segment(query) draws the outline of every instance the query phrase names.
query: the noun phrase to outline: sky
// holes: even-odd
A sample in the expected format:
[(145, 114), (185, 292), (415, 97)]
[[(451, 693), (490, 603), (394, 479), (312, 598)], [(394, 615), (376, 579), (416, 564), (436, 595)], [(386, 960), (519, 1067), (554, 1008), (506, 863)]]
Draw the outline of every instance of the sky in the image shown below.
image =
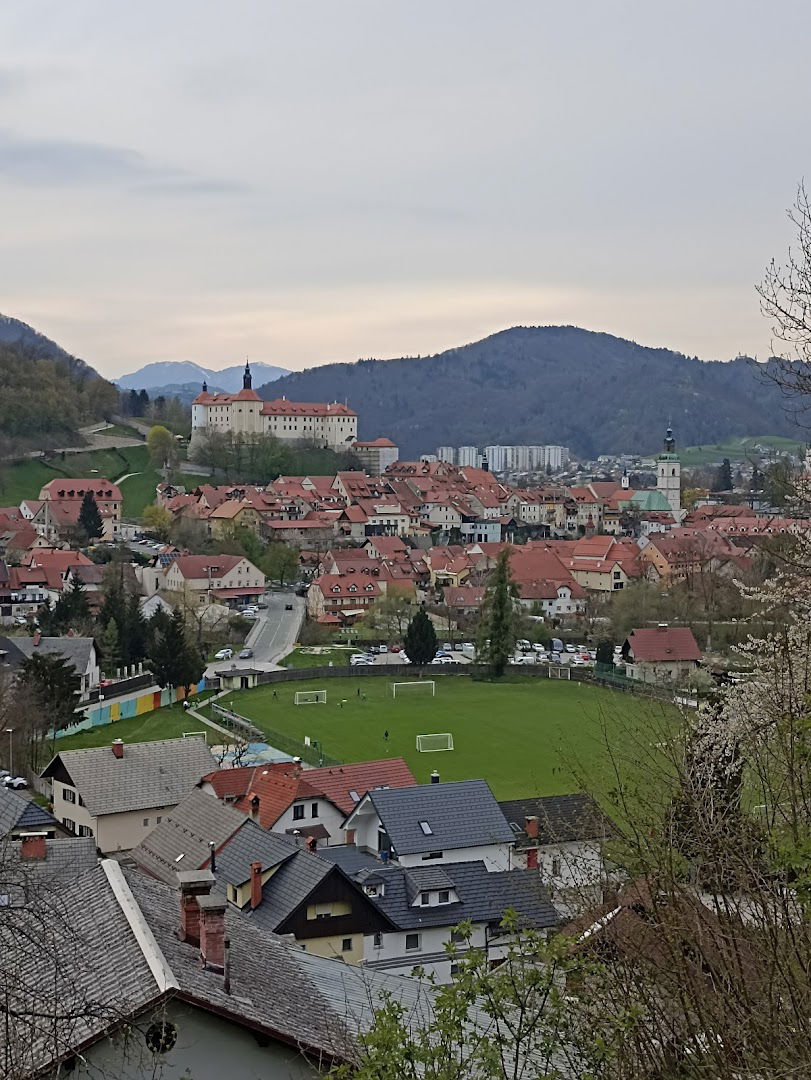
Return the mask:
[(5, 0), (0, 15), (0, 313), (23, 319), (111, 378), (155, 361), (189, 360), (218, 369), (250, 358), (294, 369), (335, 361), (435, 353), (513, 325), (575, 324), (713, 360), (770, 353), (770, 327), (760, 314), (754, 287), (771, 257), (783, 258), (792, 236), (785, 212), (808, 169), (811, 5), (793, 0), (688, 0), (668, 5), (642, 0), (586, 0), (565, 4), (534, 0), (409, 0), (143, 0), (127, 5), (106, 0)]

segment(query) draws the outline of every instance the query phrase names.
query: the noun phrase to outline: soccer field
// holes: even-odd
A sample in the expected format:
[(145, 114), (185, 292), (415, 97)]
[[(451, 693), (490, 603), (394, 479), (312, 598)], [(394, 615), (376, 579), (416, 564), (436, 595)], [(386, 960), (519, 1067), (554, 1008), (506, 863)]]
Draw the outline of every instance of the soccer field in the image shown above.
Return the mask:
[[(433, 769), (438, 769), (443, 781), (485, 777), (499, 798), (557, 794), (576, 789), (583, 773), (597, 788), (613, 787), (608, 745), (619, 758), (623, 772), (639, 760), (635, 748), (638, 739), (648, 747), (660, 737), (661, 727), (675, 716), (675, 711), (636, 697), (572, 681), (530, 678), (498, 683), (480, 682), (461, 676), (437, 678), (435, 698), (422, 689), (404, 690), (393, 699), (389, 680), (383, 678), (335, 679), (271, 685), (232, 694), (219, 701), (250, 719), (269, 736), (276, 731), (303, 741), (305, 735), (318, 740), (327, 755), (348, 762), (395, 756), (404, 756), (419, 782), (427, 782)], [(422, 753), (416, 750), (416, 735), (446, 732), (453, 734), (454, 750)], [(315, 689), (327, 691), (327, 704), (294, 705), (295, 693)]]

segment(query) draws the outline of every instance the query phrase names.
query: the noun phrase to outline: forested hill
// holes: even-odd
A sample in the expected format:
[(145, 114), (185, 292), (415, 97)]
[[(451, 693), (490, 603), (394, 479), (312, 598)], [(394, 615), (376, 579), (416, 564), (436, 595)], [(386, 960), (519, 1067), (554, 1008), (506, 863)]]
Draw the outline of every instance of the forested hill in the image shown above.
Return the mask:
[(680, 445), (699, 445), (763, 431), (796, 437), (798, 429), (785, 414), (779, 389), (761, 379), (751, 362), (742, 358), (726, 363), (704, 362), (664, 348), (648, 348), (620, 338), (573, 327), (516, 327), (434, 356), (327, 365), (286, 376), (260, 388), (261, 397), (311, 401), (344, 400), (359, 413), (359, 437), (389, 436), (397, 443), (404, 458), (435, 450), (438, 445), (561, 444), (582, 455), (618, 452), (650, 452), (660, 446), (664, 427), (671, 420)]
[(23, 323), (0, 316), (0, 451), (3, 457), (18, 450), (51, 448), (74, 440), (79, 427), (105, 418), (115, 412), (118, 398), (116, 389), (82, 361), (72, 357), (64, 350)]

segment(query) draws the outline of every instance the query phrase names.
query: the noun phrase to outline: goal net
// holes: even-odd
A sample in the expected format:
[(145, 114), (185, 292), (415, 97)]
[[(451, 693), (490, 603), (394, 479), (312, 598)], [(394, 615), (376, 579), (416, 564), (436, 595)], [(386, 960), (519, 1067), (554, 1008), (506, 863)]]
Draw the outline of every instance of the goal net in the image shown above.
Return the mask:
[(548, 673), (550, 678), (554, 678), (570, 680), (570, 669), (568, 665), (564, 665), (550, 664), (548, 667)]
[(418, 735), (416, 739), (416, 751), (423, 752), (449, 751), (454, 749), (453, 736), (449, 733), (438, 733), (436, 734), (430, 734)]
[(295, 693), (294, 702), (297, 705), (317, 703), (327, 703), (327, 690), (316, 690), (314, 691), (301, 691)]
[(414, 691), (427, 691), (429, 696), (435, 696), (435, 680), (420, 680), (416, 681), (395, 682), (391, 684), (391, 688), (392, 696), (396, 698), (400, 694), (404, 693), (409, 694)]

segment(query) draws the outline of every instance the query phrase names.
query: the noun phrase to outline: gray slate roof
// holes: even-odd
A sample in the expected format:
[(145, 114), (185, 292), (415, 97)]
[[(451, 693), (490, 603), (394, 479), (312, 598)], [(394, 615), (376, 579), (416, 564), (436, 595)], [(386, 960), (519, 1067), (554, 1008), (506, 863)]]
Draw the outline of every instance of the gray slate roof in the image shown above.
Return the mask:
[(535, 845), (535, 841), (527, 838), (525, 831), (525, 819), (534, 816), (538, 818), (538, 844), (545, 845), (606, 838), (614, 831), (612, 824), (589, 795), (579, 793), (564, 795), (503, 801), (499, 805), (507, 822), (515, 825), (514, 837), (520, 846)]
[(94, 837), (62, 837), (53, 839), (46, 839), (46, 859), (23, 859), (20, 854), (22, 841), (9, 841), (2, 853), (3, 873), (13, 877), (20, 875), (25, 879), (56, 884), (73, 880), (98, 864), (98, 856)]
[(61, 763), (69, 775), (91, 815), (98, 816), (136, 810), (173, 807), (189, 794), (203, 776), (212, 771), (213, 759), (203, 737), (191, 737), (170, 740), (125, 744), (123, 758), (116, 758), (110, 746), (79, 750), (61, 751), (48, 766), (41, 776), (52, 777)]
[(30, 657), (34, 652), (51, 655), (61, 655), (72, 664), (77, 673), (83, 674), (87, 672), (95, 642), (92, 637), (69, 636), (49, 637), (42, 637), (36, 647), (32, 637), (24, 635), (0, 638), (0, 650), (7, 650), (6, 662), (15, 668), (24, 659)]
[[(384, 883), (383, 895), (369, 898), (401, 930), (416, 930), (427, 927), (452, 926), (465, 919), (498, 926), (506, 909), (515, 909), (521, 925), (538, 929), (551, 928), (561, 921), (536, 870), (488, 871), (483, 861), (444, 864), (441, 868), (405, 868), (391, 864), (383, 865), (370, 872), (362, 871), (355, 878), (362, 882)], [(459, 901), (444, 905), (412, 906), (421, 891), (446, 888), (455, 890)]]
[(12, 790), (0, 784), (0, 838), (9, 834), (13, 829), (25, 827), (33, 830), (59, 827), (56, 819), (49, 813), (32, 801)]
[(300, 844), (288, 836), (264, 830), (254, 821), (239, 813), (243, 825), (216, 856), (216, 876), (219, 882), (239, 886), (248, 881), (250, 877), (250, 863), (261, 862), (263, 871), (277, 865), (302, 850)]
[(209, 842), (214, 841), (216, 851), (249, 820), (244, 815), (213, 796), (195, 787), (160, 823), (155, 826), (139, 845), (130, 852), (131, 859), (146, 872), (172, 886), (177, 883), (177, 871), (199, 869), (206, 865), (211, 855)]
[[(230, 940), (230, 993), (225, 992), (223, 975), (201, 967), (199, 949), (178, 939), (179, 899), (178, 892), (136, 871), (128, 871), (112, 860), (105, 860), (57, 892), (47, 904), (39, 897), (18, 914), (19, 948), (0, 951), (0, 975), (4, 988), (4, 1003), (14, 1010), (11, 1035), (4, 1048), (4, 1064), (14, 1076), (49, 1071), (54, 1063), (99, 1040), (123, 1018), (130, 1018), (172, 997), (309, 1052), (344, 1059), (388, 995), (403, 1005), (406, 1022), (416, 1030), (426, 1027), (431, 1015), (436, 991), (418, 980), (390, 975), (311, 954), (263, 930), (230, 907), (226, 912), (226, 932)], [(473, 1009), (469, 1021), (489, 1029), (487, 1017)], [(55, 1023), (50, 1017), (57, 1006), (61, 1017)]]
[[(434, 850), (449, 850), (474, 846), (513, 843), (514, 836), (485, 780), (474, 780), (455, 783), (431, 784), (399, 789), (373, 790), (367, 796), (374, 806), (398, 856)], [(419, 821), (427, 821), (432, 831), (432, 835), (425, 835)]]

